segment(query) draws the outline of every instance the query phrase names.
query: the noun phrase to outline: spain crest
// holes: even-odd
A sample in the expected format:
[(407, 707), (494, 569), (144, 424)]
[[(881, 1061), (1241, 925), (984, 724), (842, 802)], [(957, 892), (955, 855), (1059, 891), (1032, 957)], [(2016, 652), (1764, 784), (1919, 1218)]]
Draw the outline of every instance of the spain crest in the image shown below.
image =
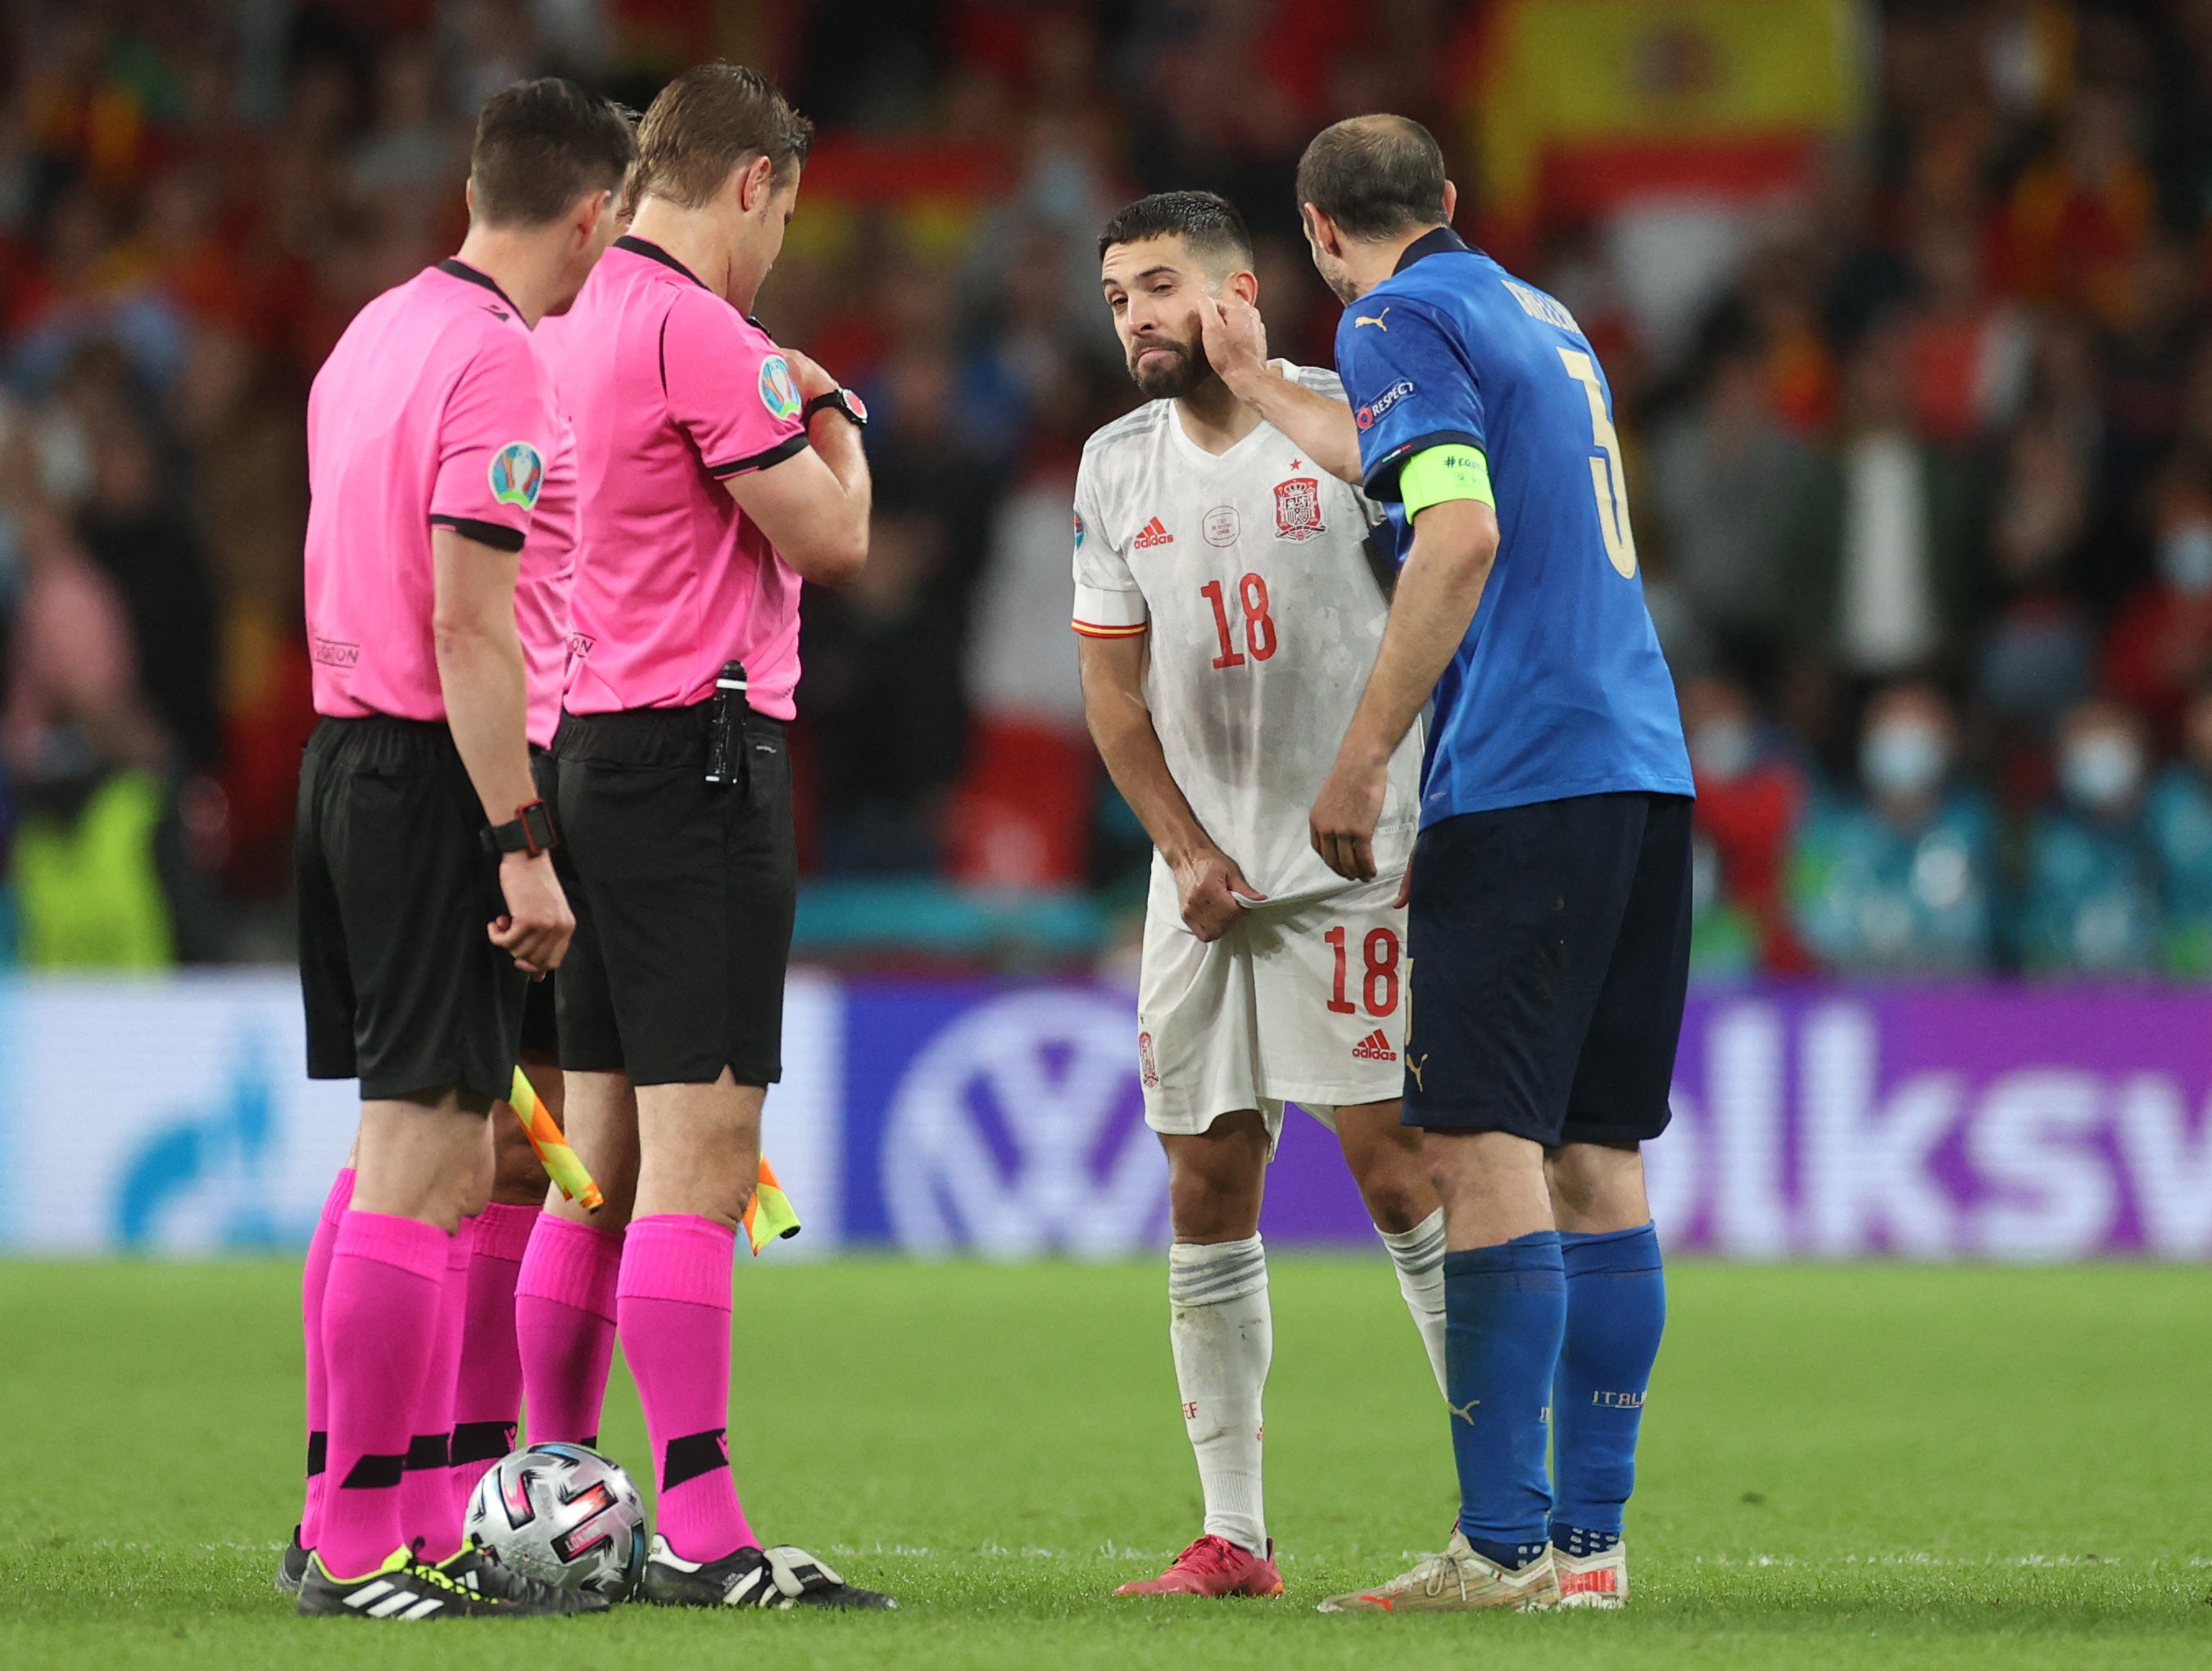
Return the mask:
[(1318, 478), (1297, 476), (1278, 483), (1274, 489), (1278, 538), (1301, 542), (1325, 531), (1319, 504)]

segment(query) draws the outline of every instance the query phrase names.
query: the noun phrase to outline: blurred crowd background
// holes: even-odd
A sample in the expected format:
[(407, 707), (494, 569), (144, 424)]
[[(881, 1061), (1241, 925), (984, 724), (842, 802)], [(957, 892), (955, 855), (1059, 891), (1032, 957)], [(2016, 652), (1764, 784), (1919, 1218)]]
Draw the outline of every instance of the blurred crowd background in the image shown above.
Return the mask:
[(1460, 230), (1567, 303), (1600, 349), (1616, 396), (1648, 596), (1680, 685), (1702, 794), (1698, 965), (1705, 973), (2205, 976), (2212, 964), (2212, 0), (2065, 5), (2051, 0), (82, 0), (0, 7), (0, 953), (33, 966), (137, 966), (289, 957), (289, 847), (298, 749), (313, 723), (299, 592), (305, 390), (355, 309), (458, 244), (467, 141), (477, 101), (519, 76), (568, 72), (641, 107), (674, 69), (717, 55), (768, 69), (822, 126), (786, 254), (760, 300), (764, 320), (868, 398), (878, 515), (866, 578), (804, 604), (801, 955), (880, 968), (1034, 969), (1125, 957), (1149, 848), (1084, 736), (1069, 615), (1068, 506), (1083, 438), (1133, 399), (1095, 278), (1097, 226), (1140, 191), (1202, 185), (1228, 192), (1250, 217), (1273, 351), (1327, 364), (1337, 310), (1306, 263), (1290, 184), (1304, 140), (1342, 114), (1395, 109), (1431, 125), (1462, 186)]

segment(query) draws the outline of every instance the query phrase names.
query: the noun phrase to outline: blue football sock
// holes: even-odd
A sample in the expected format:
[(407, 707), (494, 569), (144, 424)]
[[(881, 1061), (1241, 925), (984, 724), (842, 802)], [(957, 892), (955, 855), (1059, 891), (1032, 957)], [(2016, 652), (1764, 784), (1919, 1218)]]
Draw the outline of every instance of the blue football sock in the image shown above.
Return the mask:
[(1560, 1237), (1565, 1275), (1566, 1323), (1553, 1394), (1557, 1492), (1552, 1540), (1575, 1553), (1598, 1553), (1620, 1539), (1624, 1510), (1633, 1486), (1635, 1452), (1644, 1397), (1664, 1327), (1665, 1296), (1662, 1253), (1653, 1224), (1601, 1234), (1565, 1233)]
[(1445, 1255), (1446, 1356), (1451, 1431), (1462, 1495), (1459, 1528), (1479, 1552), (1510, 1568), (1543, 1553), (1552, 1501), (1547, 1469), (1547, 1404), (1565, 1322), (1565, 1285), (1559, 1234), (1547, 1230), (1490, 1247), (1450, 1252)]
[(1555, 1520), (1552, 1530), (1552, 1541), (1563, 1554), (1577, 1559), (1583, 1559), (1608, 1552), (1622, 1541), (1620, 1534), (1591, 1531), (1564, 1525)]

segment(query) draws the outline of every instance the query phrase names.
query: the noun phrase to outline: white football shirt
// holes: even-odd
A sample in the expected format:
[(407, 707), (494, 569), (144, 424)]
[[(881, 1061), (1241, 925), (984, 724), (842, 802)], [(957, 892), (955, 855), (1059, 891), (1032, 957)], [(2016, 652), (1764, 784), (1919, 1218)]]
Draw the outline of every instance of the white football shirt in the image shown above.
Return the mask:
[[(1206, 452), (1186, 434), (1174, 402), (1158, 399), (1097, 432), (1086, 444), (1076, 483), (1074, 527), (1075, 631), (1097, 637), (1150, 636), (1145, 692), (1169, 769), (1209, 836), (1271, 902), (1318, 897), (1351, 885), (1328, 868), (1310, 846), (1308, 812), (1334, 760), (1380, 646), (1388, 607), (1363, 548), (1379, 511), (1358, 492), (1319, 467), (1280, 431), (1264, 422), (1222, 455)], [(1394, 755), (1375, 848), (1379, 873), (1396, 874), (1408, 860), (1416, 829), (1422, 727), (1418, 722)], [(1342, 400), (1341, 385), (1330, 371), (1286, 365), (1279, 368), (1306, 386)]]

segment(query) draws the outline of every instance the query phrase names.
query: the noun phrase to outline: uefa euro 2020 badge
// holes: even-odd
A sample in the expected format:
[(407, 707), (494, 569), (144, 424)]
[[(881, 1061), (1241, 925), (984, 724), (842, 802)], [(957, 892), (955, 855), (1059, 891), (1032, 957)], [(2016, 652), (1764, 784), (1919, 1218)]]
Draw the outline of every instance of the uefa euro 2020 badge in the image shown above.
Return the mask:
[(489, 483), (495, 502), (533, 508), (544, 483), (544, 470), (541, 455), (531, 443), (519, 441), (506, 444), (493, 455), (488, 469)]
[(786, 422), (799, 416), (802, 404), (784, 356), (777, 354), (767, 356), (763, 362), (759, 375), (759, 393), (763, 406), (772, 416)]

